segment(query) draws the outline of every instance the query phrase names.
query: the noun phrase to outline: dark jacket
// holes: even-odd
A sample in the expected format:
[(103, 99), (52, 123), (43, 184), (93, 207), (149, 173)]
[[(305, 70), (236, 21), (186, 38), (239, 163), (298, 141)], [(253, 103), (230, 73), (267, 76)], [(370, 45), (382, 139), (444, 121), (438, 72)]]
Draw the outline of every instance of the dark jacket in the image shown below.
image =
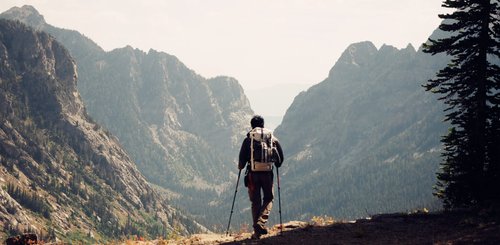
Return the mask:
[[(250, 146), (251, 142), (250, 136), (248, 133), (247, 136), (244, 140), (241, 147), (239, 155), (239, 163), (238, 165), (239, 169), (243, 169), (251, 159), (251, 148)], [(277, 138), (273, 136), (273, 145), (275, 145), (278, 152), (280, 161), (274, 163), (276, 167), (280, 167), (283, 161), (284, 157), (282, 149), (280, 144)]]

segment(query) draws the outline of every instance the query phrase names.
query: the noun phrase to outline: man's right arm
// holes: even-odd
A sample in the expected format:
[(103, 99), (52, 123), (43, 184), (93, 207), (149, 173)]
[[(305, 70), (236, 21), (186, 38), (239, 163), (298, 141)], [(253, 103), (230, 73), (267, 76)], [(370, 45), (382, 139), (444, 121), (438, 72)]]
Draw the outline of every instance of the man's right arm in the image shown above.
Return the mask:
[(247, 138), (246, 137), (242, 144), (239, 155), (239, 160), (238, 167), (240, 170), (243, 169), (250, 160), (250, 140)]

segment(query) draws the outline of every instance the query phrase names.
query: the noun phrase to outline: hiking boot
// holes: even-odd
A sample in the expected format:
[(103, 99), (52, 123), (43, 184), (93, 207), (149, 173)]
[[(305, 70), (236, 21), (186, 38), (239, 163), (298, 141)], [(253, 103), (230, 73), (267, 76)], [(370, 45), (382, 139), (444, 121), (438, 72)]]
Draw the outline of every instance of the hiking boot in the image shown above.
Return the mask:
[(256, 225), (254, 228), (254, 232), (257, 234), (262, 235), (268, 234), (268, 230), (262, 225)]
[(254, 232), (251, 237), (251, 239), (260, 239), (261, 236), (262, 235)]

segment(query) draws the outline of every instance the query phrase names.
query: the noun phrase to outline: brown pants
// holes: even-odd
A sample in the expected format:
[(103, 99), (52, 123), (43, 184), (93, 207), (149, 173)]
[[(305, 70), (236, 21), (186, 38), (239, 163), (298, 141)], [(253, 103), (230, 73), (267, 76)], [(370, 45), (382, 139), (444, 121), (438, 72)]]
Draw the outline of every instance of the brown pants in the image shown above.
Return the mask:
[[(253, 227), (259, 226), (263, 228), (268, 220), (269, 214), (272, 208), (273, 194), (273, 172), (272, 171), (268, 172), (250, 172), (249, 177), (248, 192), (251, 203), (253, 223)], [(263, 199), (261, 196), (261, 189), (263, 194)]]

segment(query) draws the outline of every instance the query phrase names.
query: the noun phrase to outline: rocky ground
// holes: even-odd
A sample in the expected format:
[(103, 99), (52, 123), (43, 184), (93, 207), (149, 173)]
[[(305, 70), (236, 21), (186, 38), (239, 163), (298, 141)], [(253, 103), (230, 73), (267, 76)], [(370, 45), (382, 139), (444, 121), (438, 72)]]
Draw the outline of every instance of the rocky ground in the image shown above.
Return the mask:
[(258, 244), (500, 244), (500, 224), (498, 214), (469, 212), (437, 213), (389, 214), (380, 215), (349, 222), (343, 222), (320, 218), (309, 222), (289, 222), (284, 225), (283, 233), (279, 231), (279, 226), (272, 227), (270, 234), (257, 239), (251, 239), (251, 233), (232, 234), (228, 236), (217, 234), (199, 234), (186, 238), (181, 238), (176, 240), (162, 241), (139, 242), (138, 244)]

